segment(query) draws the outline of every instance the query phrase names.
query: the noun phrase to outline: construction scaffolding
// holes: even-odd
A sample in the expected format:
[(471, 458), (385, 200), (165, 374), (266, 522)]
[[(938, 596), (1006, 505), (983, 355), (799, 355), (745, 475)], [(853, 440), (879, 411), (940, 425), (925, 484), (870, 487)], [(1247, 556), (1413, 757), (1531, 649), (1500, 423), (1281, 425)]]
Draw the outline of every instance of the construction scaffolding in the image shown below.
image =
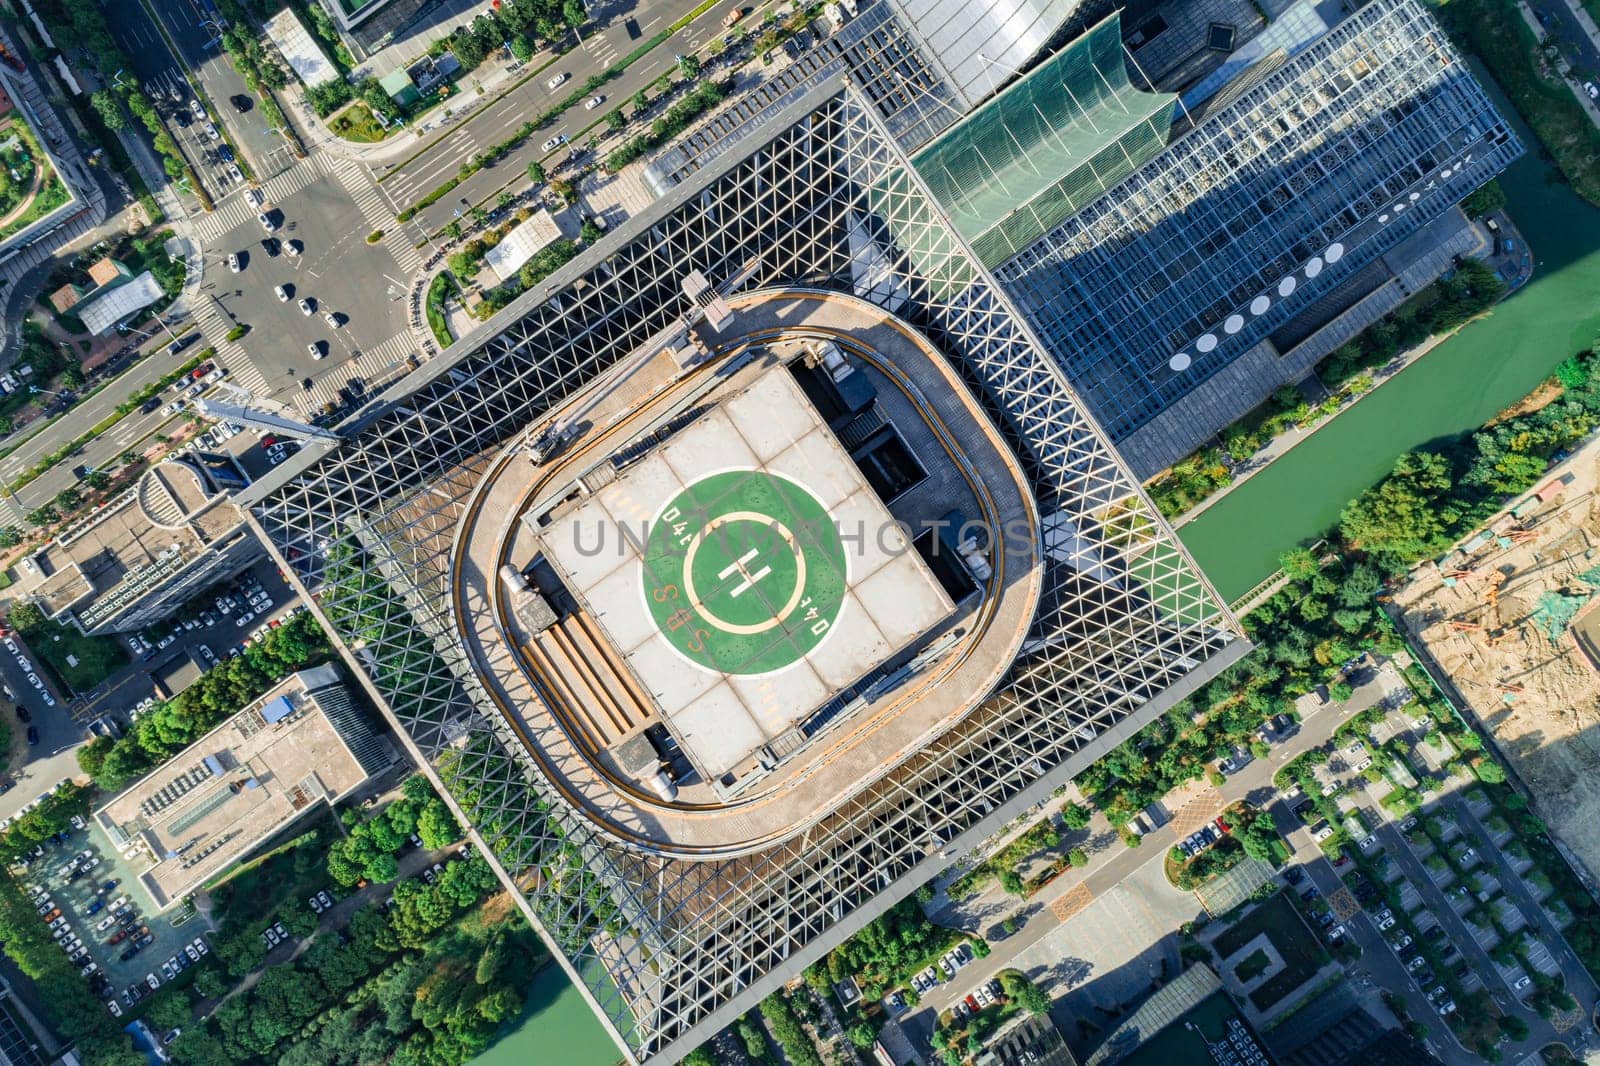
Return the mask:
[[(602, 243), (500, 314), (493, 333), (444, 352), (344, 431), (341, 442), (309, 446), (244, 497), (265, 535), (316, 601), (351, 662), (476, 828), (530, 916), (586, 991), (630, 1059), (679, 1057), (990, 833), (1246, 651), (1228, 613), (982, 267), (940, 216), (876, 111), (835, 78), (771, 125), (768, 137), (722, 157)], [(851, 293), (891, 310), (949, 358), (1023, 463), (1039, 513), (1065, 534), (1048, 546), (1040, 606), (1019, 658), (997, 692), (947, 732), (798, 835), (741, 858), (702, 862), (647, 853), (597, 830), (550, 786), (485, 692), (481, 664), (464, 653), (450, 610), (457, 525), (491, 461), (563, 402), (693, 309), (679, 281), (695, 270), (716, 281), (745, 275), (751, 287), (796, 283)], [(911, 256), (894, 235), (916, 231), (920, 248)], [(544, 707), (526, 707), (525, 720), (540, 721)]]

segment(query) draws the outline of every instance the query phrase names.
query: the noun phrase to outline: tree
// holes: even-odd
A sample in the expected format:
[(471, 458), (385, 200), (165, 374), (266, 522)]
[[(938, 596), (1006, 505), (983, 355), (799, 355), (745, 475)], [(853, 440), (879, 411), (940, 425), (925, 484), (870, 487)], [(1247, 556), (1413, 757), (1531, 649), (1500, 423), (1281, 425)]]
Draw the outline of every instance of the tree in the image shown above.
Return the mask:
[(851, 1044), (863, 1050), (870, 1049), (876, 1041), (876, 1029), (870, 1024), (864, 1021), (860, 1021), (850, 1026), (846, 1034)]
[(1243, 826), (1235, 829), (1234, 833), (1246, 855), (1254, 859), (1276, 865), (1278, 835), (1271, 816), (1265, 812), (1259, 812)]
[(531, 57), (534, 49), (533, 44), (529, 37), (524, 34), (519, 34), (511, 39), (510, 50), (515, 60), (526, 63)]
[(1082, 804), (1070, 802), (1061, 807), (1061, 818), (1064, 826), (1070, 830), (1080, 830), (1088, 826), (1092, 815), (1090, 810)]
[(547, 179), (545, 168), (539, 161), (536, 160), (529, 163), (527, 167), (527, 174), (529, 179), (532, 184), (537, 185), (544, 183)]
[(126, 130), (128, 124), (124, 110), (114, 94), (110, 90), (100, 89), (90, 95), (90, 104), (105, 126), (113, 132), (121, 132)]
[(575, 30), (582, 27), (587, 20), (587, 15), (582, 0), (565, 0), (562, 9), (562, 17), (566, 24)]
[(620, 110), (621, 109), (613, 109), (605, 113), (604, 120), (608, 128), (613, 131), (621, 130), (625, 124), (625, 119)]
[(1452, 485), (1448, 459), (1432, 452), (1410, 452), (1399, 457), (1390, 475), (1346, 506), (1340, 518), (1340, 534), (1349, 546), (1362, 549), (1389, 569), (1398, 569), (1448, 544), (1459, 513), (1449, 495)]
[(1048, 1013), (1051, 1005), (1050, 997), (1031, 982), (1021, 986), (1015, 994), (1019, 1005), (1034, 1015), (1043, 1015)]
[(1500, 1030), (1515, 1042), (1519, 1042), (1527, 1038), (1531, 1029), (1527, 1022), (1516, 1014), (1508, 1012), (1501, 1017), (1497, 1023)]
[(698, 76), (700, 69), (699, 60), (691, 54), (685, 54), (678, 57), (678, 70), (685, 79), (692, 79)]
[(1474, 771), (1479, 780), (1489, 784), (1500, 784), (1506, 780), (1505, 770), (1497, 761), (1490, 757), (1485, 756), (1477, 760), (1473, 765)]
[(1067, 858), (1069, 866), (1075, 868), (1081, 868), (1087, 865), (1089, 860), (1086, 851), (1081, 848), (1073, 848), (1068, 853)]
[(998, 879), (1003, 890), (1011, 894), (1020, 896), (1024, 894), (1025, 888), (1022, 878), (1015, 870), (1008, 869), (1001, 872)]
[(597, 241), (603, 236), (603, 232), (597, 224), (591, 219), (585, 218), (582, 223), (580, 229), (580, 236), (585, 243), (592, 244)]
[(1477, 219), (1505, 208), (1507, 201), (1506, 195), (1496, 179), (1492, 179), (1462, 200), (1460, 205), (1463, 211), (1471, 218)]
[(102, 492), (110, 486), (110, 476), (101, 470), (92, 470), (87, 473), (83, 480), (88, 487)]
[(643, 112), (648, 108), (649, 100), (647, 93), (645, 89), (640, 89), (630, 98), (630, 102), (637, 112)]

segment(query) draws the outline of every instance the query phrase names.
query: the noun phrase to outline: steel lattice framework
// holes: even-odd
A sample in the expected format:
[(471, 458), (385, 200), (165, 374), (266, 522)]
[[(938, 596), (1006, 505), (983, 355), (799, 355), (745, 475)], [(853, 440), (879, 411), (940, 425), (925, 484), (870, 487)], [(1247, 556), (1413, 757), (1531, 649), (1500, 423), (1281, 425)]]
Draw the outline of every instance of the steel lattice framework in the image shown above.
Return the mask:
[[(871, 106), (836, 79), (793, 107), (762, 143), (728, 155), (619, 230), (399, 387), (334, 445), (303, 451), (298, 464), (245, 499), (270, 544), (292, 565), (373, 694), (442, 781), (631, 1058), (678, 1057), (1028, 805), (1245, 652), (1234, 621), (1144, 498), (1056, 368), (937, 209)], [(689, 309), (679, 281), (692, 268), (720, 280), (753, 265), (751, 285), (800, 284), (853, 292), (896, 312), (948, 354), (1020, 456), (1047, 520), (1045, 593), (1029, 640), (1004, 685), (961, 724), (794, 839), (737, 860), (695, 862), (643, 854), (604, 834), (547, 788), (486, 695), (447, 615), (454, 529), (490, 459), (590, 380)]]

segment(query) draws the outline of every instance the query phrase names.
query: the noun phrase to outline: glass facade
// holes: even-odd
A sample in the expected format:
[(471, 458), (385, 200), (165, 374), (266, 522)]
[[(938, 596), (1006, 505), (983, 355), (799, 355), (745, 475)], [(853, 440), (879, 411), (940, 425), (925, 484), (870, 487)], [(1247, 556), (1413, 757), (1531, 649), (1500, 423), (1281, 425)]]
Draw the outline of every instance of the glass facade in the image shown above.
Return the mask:
[[(1115, 440), (1127, 437), (1333, 287), (1453, 206), (1521, 154), (1519, 144), (1436, 25), (1415, 0), (1374, 0), (1101, 197), (995, 271), (1035, 324), (1085, 400)], [(1145, 476), (1184, 454), (1133, 456), (1136, 471)], [(1272, 379), (1241, 401), (1240, 415), (1284, 382)], [(1222, 427), (1195, 427), (1190, 448)]]
[[(395, 725), (456, 801), (536, 923), (632, 1059), (678, 1058), (990, 833), (1246, 651), (1234, 623), (991, 279), (944, 222), (874, 108), (837, 82), (821, 89), (613, 233), (613, 237), (504, 310), (491, 328), (441, 354), (330, 443), (311, 443), (284, 468), (278, 481), (248, 489), (241, 500)], [(865, 786), (803, 833), (739, 858), (695, 861), (648, 852), (601, 831), (551, 787), (487, 694), (451, 616), (455, 532), (486, 467), (564, 401), (691, 308), (680, 281), (693, 269), (716, 281), (749, 273), (748, 285), (799, 284), (852, 293), (893, 311), (949, 357), (1020, 459), (1048, 530), (1042, 599), (1022, 652), (998, 690), (947, 733)], [(896, 234), (915, 235), (914, 256)]]
[(991, 266), (1011, 257), (1149, 160), (1165, 146), (1172, 122), (1174, 96), (1139, 91), (1130, 84), (1124, 56), (1119, 15), (1108, 17), (914, 155), (913, 162), (931, 191), (982, 261)]

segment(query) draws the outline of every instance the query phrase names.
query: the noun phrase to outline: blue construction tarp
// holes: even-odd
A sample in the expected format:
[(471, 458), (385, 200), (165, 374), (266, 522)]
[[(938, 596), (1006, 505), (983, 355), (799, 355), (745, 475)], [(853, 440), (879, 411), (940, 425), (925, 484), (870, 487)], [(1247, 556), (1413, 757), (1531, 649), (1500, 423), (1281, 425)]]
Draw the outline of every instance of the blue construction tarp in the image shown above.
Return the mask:
[(280, 696), (265, 705), (262, 710), (262, 717), (267, 724), (274, 724), (289, 716), (293, 711), (293, 706), (287, 696)]

